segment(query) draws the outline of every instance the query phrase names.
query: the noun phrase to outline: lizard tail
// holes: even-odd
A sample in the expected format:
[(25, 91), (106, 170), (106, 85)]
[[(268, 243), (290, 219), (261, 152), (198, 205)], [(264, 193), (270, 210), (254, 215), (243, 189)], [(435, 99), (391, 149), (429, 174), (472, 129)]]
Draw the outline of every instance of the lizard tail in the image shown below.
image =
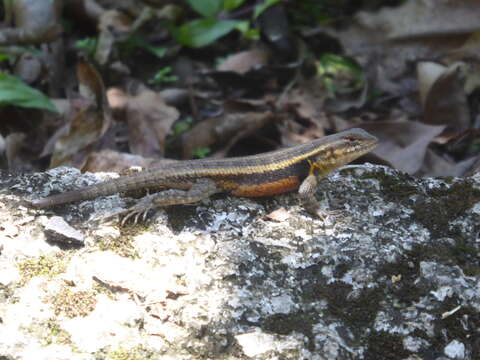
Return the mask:
[(112, 179), (102, 183), (95, 184), (76, 190), (69, 191), (44, 198), (32, 201), (31, 206), (38, 208), (45, 208), (67, 203), (94, 199), (101, 196), (105, 196), (131, 190), (135, 187), (135, 182), (130, 181), (131, 176), (127, 175), (116, 179)]

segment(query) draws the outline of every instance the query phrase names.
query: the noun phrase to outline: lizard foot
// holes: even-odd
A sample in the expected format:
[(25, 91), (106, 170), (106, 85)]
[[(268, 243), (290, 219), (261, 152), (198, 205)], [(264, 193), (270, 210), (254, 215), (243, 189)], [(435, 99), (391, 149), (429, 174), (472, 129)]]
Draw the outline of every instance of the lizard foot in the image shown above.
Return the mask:
[(152, 201), (152, 195), (148, 195), (137, 203), (129, 208), (124, 210), (122, 210), (101, 218), (100, 221), (107, 221), (113, 218), (118, 216), (120, 221), (119, 222), (122, 227), (131, 219), (133, 218), (133, 223), (136, 224), (140, 221), (143, 222), (145, 221), (150, 210), (155, 207)]
[(123, 227), (128, 220), (133, 218), (133, 224), (137, 224), (140, 218), (143, 223), (146, 219), (149, 211), (155, 207), (153, 203), (154, 195), (147, 195), (134, 205), (131, 207), (123, 211), (118, 214), (121, 218), (120, 225)]

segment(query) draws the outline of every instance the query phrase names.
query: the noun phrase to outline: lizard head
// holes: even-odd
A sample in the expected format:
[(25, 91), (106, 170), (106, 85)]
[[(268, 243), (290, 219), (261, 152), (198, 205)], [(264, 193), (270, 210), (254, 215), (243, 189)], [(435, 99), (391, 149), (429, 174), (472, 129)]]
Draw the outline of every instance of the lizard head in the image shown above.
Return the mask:
[(310, 162), (311, 165), (310, 172), (315, 172), (318, 177), (323, 177), (332, 171), (340, 167), (349, 163), (374, 149), (378, 144), (378, 139), (364, 130), (363, 129), (355, 128), (330, 136), (330, 141), (326, 142), (323, 148)]

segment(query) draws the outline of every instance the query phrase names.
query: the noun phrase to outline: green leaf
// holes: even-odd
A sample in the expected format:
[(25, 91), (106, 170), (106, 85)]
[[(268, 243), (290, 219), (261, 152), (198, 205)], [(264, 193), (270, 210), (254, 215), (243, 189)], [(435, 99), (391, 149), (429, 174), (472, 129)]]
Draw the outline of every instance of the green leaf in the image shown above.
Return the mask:
[(75, 47), (78, 49), (83, 50), (88, 54), (93, 56), (94, 53), (97, 46), (97, 39), (92, 37), (85, 37), (87, 38), (80, 39), (75, 42)]
[(177, 76), (171, 74), (172, 70), (171, 66), (167, 66), (157, 71), (153, 78), (148, 81), (149, 84), (158, 85), (162, 85), (160, 84), (174, 82), (178, 80)]
[(173, 128), (173, 137), (175, 138), (179, 136), (189, 130), (193, 125), (193, 118), (191, 117), (185, 117), (187, 118), (177, 120), (174, 125)]
[(161, 58), (165, 56), (169, 48), (160, 46), (155, 46), (151, 44), (143, 37), (137, 34), (132, 34), (123, 44), (123, 48), (126, 53), (130, 54), (133, 49), (137, 48), (141, 48), (146, 50), (158, 57)]
[(282, 0), (264, 0), (264, 2), (263, 3), (256, 6), (254, 12), (253, 18), (255, 19), (262, 14), (265, 10), (274, 5), (280, 2)]
[(200, 19), (194, 20), (179, 27), (173, 29), (173, 34), (178, 42), (189, 47), (197, 48), (206, 46), (212, 43), (216, 40), (232, 31), (239, 23), (239, 21), (233, 20), (219, 20), (207, 18), (205, 19)]
[(207, 147), (202, 147), (195, 149), (192, 154), (194, 158), (198, 158), (201, 159), (206, 157), (211, 151), (211, 149)]
[(47, 110), (58, 113), (58, 111), (47, 96), (41, 92), (31, 87), (16, 77), (13, 76), (6, 73), (0, 72), (0, 105), (12, 105), (29, 108), (35, 108)]
[(167, 47), (163, 47), (147, 45), (149, 46), (144, 47), (153, 54), (158, 57), (161, 58), (165, 56), (167, 52)]
[(245, 0), (224, 0), (223, 3), (223, 9), (229, 12), (235, 10), (245, 2)]
[(9, 61), (7, 60), (12, 60), (15, 58), (12, 55), (4, 53), (0, 53), (0, 62)]
[(249, 21), (240, 21), (236, 27), (237, 30), (241, 32), (244, 38), (250, 40), (259, 40), (260, 38), (260, 33), (259, 29), (253, 28), (251, 28), (251, 22)]
[(328, 53), (324, 53), (316, 63), (317, 65), (317, 73), (321, 78), (327, 90), (331, 95), (335, 95), (337, 93), (349, 93), (363, 88), (365, 80), (363, 69), (352, 59), (345, 56), (341, 56)]
[(186, 0), (189, 4), (196, 12), (205, 17), (214, 17), (222, 10), (223, 6), (223, 0)]

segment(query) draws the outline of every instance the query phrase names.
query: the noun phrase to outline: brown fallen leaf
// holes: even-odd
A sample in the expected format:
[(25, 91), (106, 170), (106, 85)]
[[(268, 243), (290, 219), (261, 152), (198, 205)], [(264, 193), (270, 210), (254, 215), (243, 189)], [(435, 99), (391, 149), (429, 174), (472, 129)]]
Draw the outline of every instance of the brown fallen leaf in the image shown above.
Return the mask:
[(165, 150), (165, 141), (173, 123), (179, 118), (179, 113), (177, 109), (167, 105), (159, 94), (146, 88), (136, 96), (129, 98), (126, 108), (126, 118), (129, 130), (129, 143), (130, 149), (133, 154), (141, 155), (147, 157), (163, 157)]
[(240, 74), (244, 74), (249, 71), (253, 69), (258, 68), (262, 66), (267, 65), (269, 58), (269, 52), (265, 49), (254, 49), (240, 52), (230, 56), (220, 64), (217, 68), (217, 70), (222, 71), (231, 71)]
[(420, 91), (424, 112), (424, 116), (422, 122), (433, 125), (445, 125), (447, 134), (456, 134), (460, 133), (468, 128), (470, 124), (470, 112), (466, 93), (464, 89), (464, 82), (466, 69), (465, 64), (459, 63), (454, 63), (448, 67), (428, 62), (423, 62), (418, 64), (417, 69)]
[(228, 151), (241, 139), (256, 132), (263, 127), (273, 119), (273, 113), (268, 112), (260, 112), (226, 113), (218, 117), (210, 118), (199, 123), (186, 133), (182, 137), (183, 150), (182, 155), (184, 159), (192, 158), (195, 150), (202, 148), (209, 148), (214, 145), (223, 147), (213, 155), (216, 157), (225, 157)]
[(390, 163), (394, 168), (414, 175), (422, 167), (428, 147), (434, 138), (440, 134), (445, 128), (445, 126), (433, 126), (424, 124), (417, 122), (402, 120), (404, 121), (364, 123), (356, 125), (378, 137), (380, 142), (379, 145), (373, 152), (377, 157)]
[(80, 92), (86, 100), (79, 102), (80, 108), (72, 112), (71, 118), (67, 124), (56, 132), (52, 137), (56, 139), (50, 165), (51, 168), (63, 165), (73, 166), (81, 169), (87, 161), (88, 154), (92, 151), (109, 129), (112, 122), (110, 111), (106, 98), (105, 89), (101, 76), (89, 63), (79, 63), (77, 67), (77, 76), (79, 80), (79, 86)]
[(430, 149), (427, 149), (426, 155), (424, 161), (421, 168), (418, 173), (419, 175), (434, 176), (452, 176), (456, 177), (463, 176), (470, 171), (475, 171), (474, 168), (475, 162), (479, 162), (480, 156), (475, 156), (464, 160), (459, 162), (454, 162), (443, 157), (436, 153)]
[(335, 30), (325, 27), (320, 30), (340, 40), (345, 54), (355, 58), (366, 67), (374, 68), (388, 78), (388, 87), (384, 89), (384, 83), (371, 78), (371, 88), (386, 91), (392, 91), (392, 84), (400, 84), (396, 92), (402, 93), (402, 86), (398, 79), (404, 79), (410, 72), (410, 65), (418, 60), (432, 59), (439, 58), (463, 45), (470, 35), (479, 29), (478, 15), (480, 11), (480, 3), (476, 0), (467, 0), (460, 2), (448, 0), (421, 0), (417, 1), (408, 1), (397, 7), (385, 7), (375, 12), (359, 12), (345, 30)]
[(101, 14), (98, 26), (99, 30), (98, 43), (95, 52), (95, 60), (101, 65), (105, 65), (108, 61), (113, 50), (114, 46), (117, 41), (125, 39), (131, 30), (132, 21), (127, 15), (117, 10), (107, 10)]
[(25, 145), (25, 140), (27, 137), (25, 133), (15, 132), (10, 134), (4, 139), (5, 154), (7, 159), (8, 169), (11, 170), (19, 169), (23, 162), (20, 156), (21, 150)]
[(458, 61), (468, 61), (476, 63), (480, 62), (480, 32), (473, 32), (460, 47), (453, 49), (447, 53), (443, 60), (448, 63), (452, 63)]
[(83, 169), (84, 171), (93, 172), (117, 172), (119, 173), (133, 167), (150, 168), (154, 160), (150, 158), (146, 158), (141, 156), (128, 153), (123, 153), (112, 150), (107, 149), (97, 152), (93, 152), (89, 154), (87, 161)]
[(82, 169), (86, 161), (88, 153), (93, 150), (93, 145), (100, 137), (104, 121), (104, 117), (103, 113), (93, 108), (89, 107), (81, 110), (73, 117), (66, 128), (61, 129), (67, 132), (64, 136), (59, 136), (55, 144), (54, 149), (50, 163), (50, 168), (54, 168), (60, 166), (72, 166)]

